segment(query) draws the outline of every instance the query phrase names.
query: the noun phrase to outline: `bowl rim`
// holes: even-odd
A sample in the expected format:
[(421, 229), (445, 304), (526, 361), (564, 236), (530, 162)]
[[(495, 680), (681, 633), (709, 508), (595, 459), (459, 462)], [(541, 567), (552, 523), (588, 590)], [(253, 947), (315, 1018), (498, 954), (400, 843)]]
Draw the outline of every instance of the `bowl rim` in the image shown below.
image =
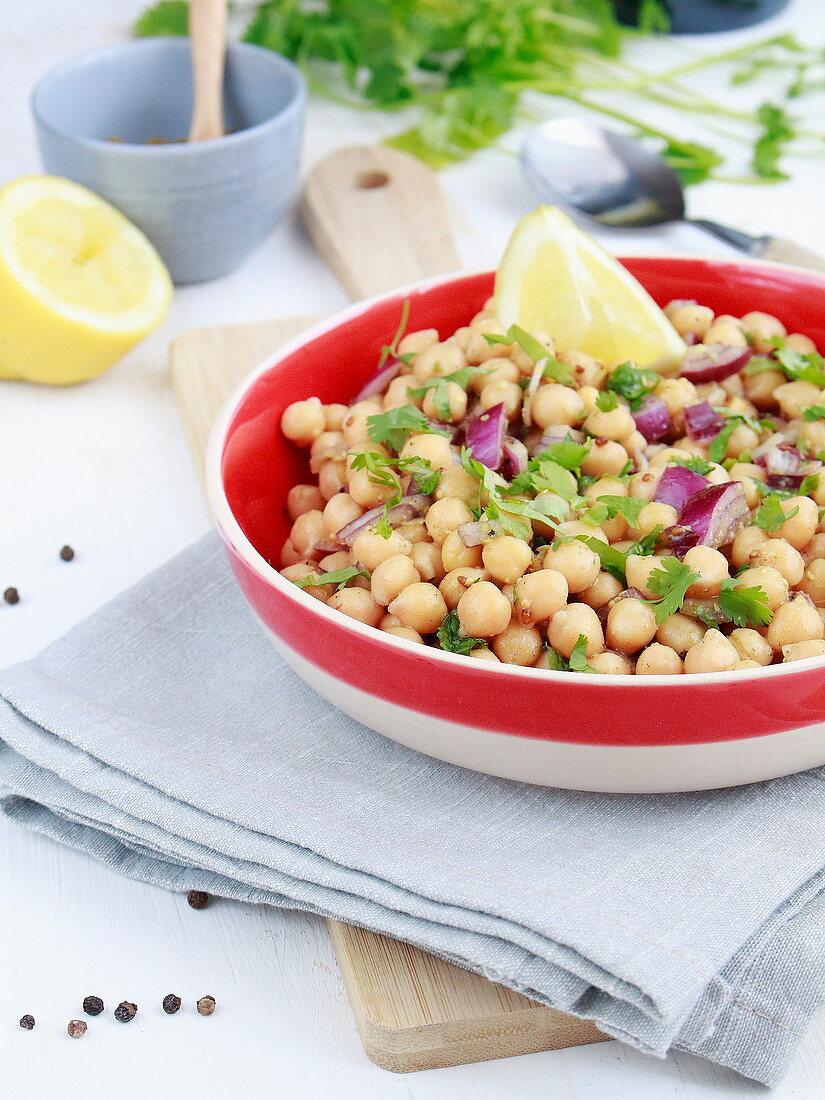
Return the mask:
[[(468, 658), (387, 634), (331, 609), (283, 577), (252, 545), (231, 510), (224, 489), (222, 463), (227, 433), (237, 411), (249, 391), (260, 378), (307, 343), (368, 311), (379, 303), (475, 277), (494, 274), (496, 270), (485, 267), (446, 273), (410, 283), (360, 301), (316, 323), (271, 353), (238, 383), (224, 401), (212, 425), (207, 443), (204, 468), (208, 501), (220, 535), (258, 577), (303, 609), (393, 651), (420, 657), (424, 648), (427, 657), (449, 669), (468, 668)], [(632, 684), (634, 690), (693, 685), (696, 689), (715, 685), (736, 684), (772, 677), (781, 678), (825, 668), (825, 655), (753, 669), (741, 669), (724, 672), (638, 676), (622, 674), (571, 673), (483, 661), (483, 670), (475, 666), (474, 671), (505, 677), (522, 677), (571, 685), (571, 680), (583, 687), (628, 687)], [(721, 266), (728, 264), (802, 274), (817, 277), (817, 273), (797, 266), (746, 257), (709, 257), (700, 255), (662, 252), (618, 256), (618, 260), (694, 260)], [(822, 288), (825, 293), (825, 279), (823, 275)]]
[(112, 142), (105, 139), (85, 137), (53, 124), (44, 114), (40, 101), (52, 83), (70, 74), (73, 69), (128, 51), (133, 52), (158, 48), (189, 53), (189, 38), (181, 36), (148, 36), (93, 48), (67, 58), (52, 67), (37, 81), (29, 97), (30, 107), (37, 126), (57, 137), (91, 149), (106, 150), (109, 154), (135, 157), (144, 156), (200, 156), (212, 151), (253, 141), (270, 129), (304, 110), (308, 94), (306, 82), (301, 71), (295, 63), (277, 52), (252, 43), (233, 41), (227, 42), (227, 51), (241, 56), (255, 54), (267, 57), (274, 67), (291, 79), (291, 92), (288, 102), (275, 114), (261, 122), (224, 136), (191, 143), (187, 141), (152, 144), (122, 141)]

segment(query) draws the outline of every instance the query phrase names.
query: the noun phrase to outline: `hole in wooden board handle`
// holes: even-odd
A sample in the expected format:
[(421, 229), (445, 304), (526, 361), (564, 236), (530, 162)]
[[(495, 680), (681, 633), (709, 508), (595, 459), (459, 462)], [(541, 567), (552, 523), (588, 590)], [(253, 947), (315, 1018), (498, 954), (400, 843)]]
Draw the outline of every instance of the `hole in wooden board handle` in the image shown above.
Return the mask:
[(387, 185), (390, 181), (390, 177), (386, 172), (378, 170), (371, 170), (359, 173), (355, 179), (356, 186), (360, 189), (369, 190), (381, 188)]

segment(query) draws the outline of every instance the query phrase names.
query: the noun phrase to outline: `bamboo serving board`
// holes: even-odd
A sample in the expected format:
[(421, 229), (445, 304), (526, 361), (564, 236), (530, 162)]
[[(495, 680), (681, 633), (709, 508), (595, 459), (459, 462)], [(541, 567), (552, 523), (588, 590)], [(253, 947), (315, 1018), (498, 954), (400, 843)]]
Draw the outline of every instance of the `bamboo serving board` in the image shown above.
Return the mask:
[[(603, 1041), (607, 1039), (593, 1024), (545, 1007), (509, 989), (443, 961), (412, 946), (357, 927), (327, 921), (331, 938), (367, 1056), (380, 1066), (397, 1073), (436, 1068)], [(389, 149), (346, 149), (327, 158), (311, 174), (306, 190), (307, 222), (313, 240), (353, 297), (375, 294), (387, 288), (458, 267), (442, 199), (435, 178), (420, 162)], [(197, 468), (202, 475), (205, 444), (213, 418), (230, 390), (268, 355), (317, 320), (318, 316), (198, 329), (179, 336), (170, 349), (170, 370), (173, 387)]]

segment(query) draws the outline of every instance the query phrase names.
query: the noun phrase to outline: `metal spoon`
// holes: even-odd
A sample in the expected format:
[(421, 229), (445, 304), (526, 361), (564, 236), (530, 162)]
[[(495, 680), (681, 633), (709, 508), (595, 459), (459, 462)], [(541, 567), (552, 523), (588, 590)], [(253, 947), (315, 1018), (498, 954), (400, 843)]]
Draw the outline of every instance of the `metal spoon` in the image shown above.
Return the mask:
[(753, 236), (706, 219), (686, 218), (684, 194), (679, 176), (658, 156), (637, 140), (577, 119), (559, 117), (531, 129), (522, 147), (521, 162), (526, 175), (544, 198), (563, 205), (600, 223), (618, 228), (640, 227), (680, 221), (700, 228), (749, 255), (825, 271), (825, 259), (787, 240), (772, 236)]

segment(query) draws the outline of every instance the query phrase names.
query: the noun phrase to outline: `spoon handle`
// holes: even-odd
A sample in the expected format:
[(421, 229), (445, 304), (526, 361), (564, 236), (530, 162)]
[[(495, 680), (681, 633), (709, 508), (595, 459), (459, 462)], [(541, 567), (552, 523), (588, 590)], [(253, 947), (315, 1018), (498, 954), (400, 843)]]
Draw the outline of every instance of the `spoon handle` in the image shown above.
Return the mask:
[(687, 219), (691, 225), (696, 226), (752, 256), (814, 270), (825, 271), (825, 258), (789, 240), (774, 236), (752, 236), (736, 229), (703, 219)]
[(193, 0), (190, 8), (189, 27), (192, 57), (193, 81), (193, 109), (188, 141), (193, 142), (218, 138), (224, 135), (223, 112), (223, 83), (226, 43), (227, 0)]

